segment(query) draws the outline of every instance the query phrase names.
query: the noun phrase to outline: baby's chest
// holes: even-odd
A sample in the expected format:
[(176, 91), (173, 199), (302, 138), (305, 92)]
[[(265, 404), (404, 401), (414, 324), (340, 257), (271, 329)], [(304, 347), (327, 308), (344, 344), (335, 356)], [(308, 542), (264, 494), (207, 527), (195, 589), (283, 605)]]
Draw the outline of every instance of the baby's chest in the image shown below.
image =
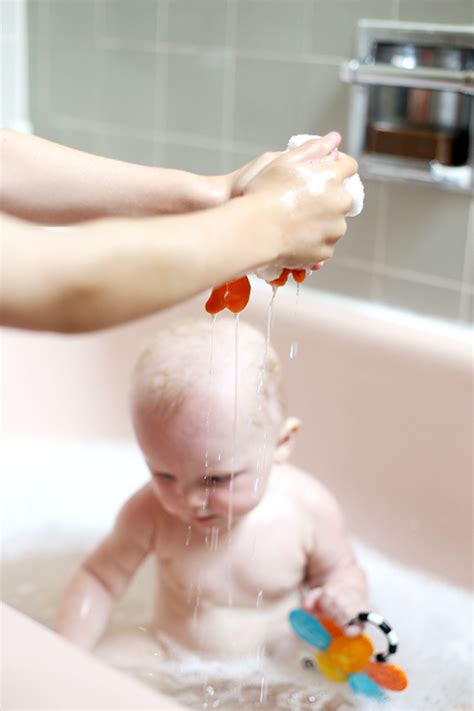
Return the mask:
[(240, 605), (257, 605), (261, 603), (278, 601), (300, 586), (305, 576), (306, 558), (301, 542), (295, 532), (286, 530), (282, 527), (262, 530), (258, 527), (249, 527), (228, 538), (210, 541), (207, 545), (183, 547), (179, 550), (171, 546), (158, 554), (160, 574), (175, 591), (193, 597), (197, 595), (214, 603), (226, 605), (231, 600)]

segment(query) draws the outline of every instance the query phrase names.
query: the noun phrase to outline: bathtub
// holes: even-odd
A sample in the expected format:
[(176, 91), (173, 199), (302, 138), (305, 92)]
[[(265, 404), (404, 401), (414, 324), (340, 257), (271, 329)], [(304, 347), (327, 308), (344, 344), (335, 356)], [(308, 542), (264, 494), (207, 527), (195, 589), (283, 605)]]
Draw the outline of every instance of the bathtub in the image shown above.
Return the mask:
[[(340, 501), (352, 531), (362, 543), (383, 552), (383, 556), (418, 581), (419, 601), (431, 590), (440, 595), (446, 586), (446, 606), (465, 605), (471, 581), (472, 497), (472, 398), (472, 343), (468, 329), (332, 296), (307, 288), (298, 295), (289, 287), (279, 290), (273, 309), (272, 341), (282, 357), (291, 413), (301, 418), (303, 426), (293, 460), (325, 482)], [(44, 549), (60, 547), (69, 536), (91, 541), (108, 528), (120, 503), (148, 476), (133, 443), (127, 405), (130, 370), (140, 348), (161, 324), (186, 316), (203, 314), (204, 295), (158, 316), (100, 334), (69, 337), (3, 331), (2, 340), (4, 515), (4, 560), (24, 555), (40, 541)], [(14, 649), (19, 638), (51, 650), (63, 663), (63, 676), (85, 664), (84, 673), (98, 680), (95, 689), (112, 687), (125, 706), (83, 700), (81, 708), (126, 708), (132, 681), (105, 667), (14, 610), (5, 608), (7, 642)], [(21, 650), (12, 655), (17, 671), (5, 676), (8, 708), (77, 708), (63, 687), (58, 690), (57, 703), (41, 706), (20, 681), (27, 665)], [(264, 283), (255, 282), (250, 305), (242, 317), (265, 330), (271, 291)], [(180, 706), (140, 685), (140, 692), (152, 696), (155, 708), (174, 709)], [(370, 560), (383, 577), (386, 563), (375, 554)], [(445, 624), (457, 624), (454, 615)]]

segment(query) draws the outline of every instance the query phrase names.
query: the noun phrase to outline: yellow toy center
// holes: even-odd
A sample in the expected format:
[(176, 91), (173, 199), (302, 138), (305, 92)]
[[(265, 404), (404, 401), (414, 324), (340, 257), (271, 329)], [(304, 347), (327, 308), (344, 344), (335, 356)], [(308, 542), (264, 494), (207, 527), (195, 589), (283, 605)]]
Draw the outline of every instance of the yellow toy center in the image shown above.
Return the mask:
[(340, 636), (333, 639), (327, 650), (327, 655), (334, 666), (342, 672), (346, 674), (355, 673), (363, 670), (367, 665), (372, 655), (374, 649), (370, 639), (363, 635), (359, 635), (355, 637)]
[(339, 669), (331, 660), (326, 652), (318, 652), (315, 656), (318, 666), (322, 674), (328, 678), (332, 681), (337, 682), (345, 682), (347, 679), (346, 674)]

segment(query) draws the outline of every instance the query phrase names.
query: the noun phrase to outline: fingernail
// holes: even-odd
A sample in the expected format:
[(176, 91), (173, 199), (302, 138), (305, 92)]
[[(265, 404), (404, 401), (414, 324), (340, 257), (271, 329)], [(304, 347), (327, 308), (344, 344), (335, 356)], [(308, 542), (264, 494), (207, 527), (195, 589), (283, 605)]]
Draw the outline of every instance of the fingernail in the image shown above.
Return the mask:
[(332, 141), (341, 140), (341, 136), (338, 132), (334, 131), (330, 132), (324, 137), (327, 139)]

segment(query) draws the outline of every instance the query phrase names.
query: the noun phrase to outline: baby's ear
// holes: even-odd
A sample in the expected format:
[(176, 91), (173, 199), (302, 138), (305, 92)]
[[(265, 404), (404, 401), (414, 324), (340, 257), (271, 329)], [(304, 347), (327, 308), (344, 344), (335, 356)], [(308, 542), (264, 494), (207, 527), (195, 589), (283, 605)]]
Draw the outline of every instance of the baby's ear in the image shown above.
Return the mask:
[(300, 420), (294, 417), (289, 417), (282, 424), (274, 453), (274, 463), (282, 463), (288, 459), (290, 455), (294, 445), (298, 431), (300, 430), (301, 424)]

